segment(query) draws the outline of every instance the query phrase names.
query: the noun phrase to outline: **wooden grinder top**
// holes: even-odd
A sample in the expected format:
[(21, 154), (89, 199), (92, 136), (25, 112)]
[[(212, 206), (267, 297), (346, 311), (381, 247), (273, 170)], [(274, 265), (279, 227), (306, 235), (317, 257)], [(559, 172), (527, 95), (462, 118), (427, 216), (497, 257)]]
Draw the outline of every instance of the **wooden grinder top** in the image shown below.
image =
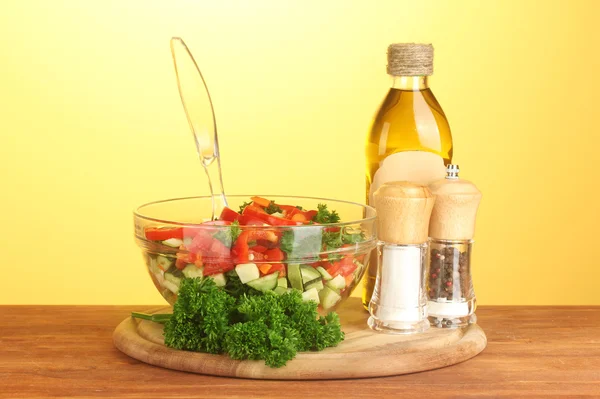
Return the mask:
[(374, 194), (374, 204), (378, 214), (378, 238), (385, 242), (401, 245), (412, 245), (427, 242), (429, 221), (434, 204), (435, 198), (427, 187), (423, 185), (402, 181), (384, 183)]
[(429, 235), (431, 238), (448, 240), (469, 240), (473, 238), (477, 211), (482, 195), (475, 185), (467, 180), (455, 178), (447, 178), (432, 183), (429, 188), (436, 199), (429, 226)]

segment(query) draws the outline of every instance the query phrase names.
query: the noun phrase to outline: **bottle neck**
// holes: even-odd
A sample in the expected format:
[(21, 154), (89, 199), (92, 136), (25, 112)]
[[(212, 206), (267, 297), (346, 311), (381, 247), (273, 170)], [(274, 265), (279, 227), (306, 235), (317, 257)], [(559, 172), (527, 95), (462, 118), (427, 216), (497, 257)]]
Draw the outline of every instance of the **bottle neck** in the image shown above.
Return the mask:
[(393, 87), (394, 89), (414, 91), (423, 90), (429, 88), (428, 83), (428, 76), (393, 76)]

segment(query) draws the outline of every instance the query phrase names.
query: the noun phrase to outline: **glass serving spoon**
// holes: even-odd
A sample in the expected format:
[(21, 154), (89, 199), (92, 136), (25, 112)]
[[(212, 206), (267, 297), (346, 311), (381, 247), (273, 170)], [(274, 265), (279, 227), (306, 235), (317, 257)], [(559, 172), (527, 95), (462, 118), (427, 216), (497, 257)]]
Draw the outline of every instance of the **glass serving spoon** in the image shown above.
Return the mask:
[(206, 83), (190, 51), (182, 39), (178, 37), (173, 37), (170, 42), (171, 51), (175, 69), (180, 96), (187, 118), (188, 122), (193, 134), (197, 151), (203, 167), (207, 175), (212, 199), (212, 213), (211, 220), (215, 220), (219, 215), (222, 209), (228, 205), (224, 191), (221, 170), (216, 120), (212, 103)]

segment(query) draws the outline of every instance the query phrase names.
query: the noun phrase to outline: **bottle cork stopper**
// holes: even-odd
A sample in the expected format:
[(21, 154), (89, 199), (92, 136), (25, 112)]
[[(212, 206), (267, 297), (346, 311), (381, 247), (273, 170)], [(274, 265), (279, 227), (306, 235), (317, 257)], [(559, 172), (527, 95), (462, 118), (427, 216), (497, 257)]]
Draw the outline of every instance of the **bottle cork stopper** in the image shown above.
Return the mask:
[(388, 46), (387, 57), (388, 55), (387, 74), (395, 76), (429, 76), (433, 74), (433, 54), (434, 50), (432, 44), (410, 43), (395, 43)]
[(379, 239), (385, 242), (402, 245), (421, 244), (428, 241), (428, 231), (429, 221), (435, 200), (434, 196), (426, 186), (408, 182), (400, 181), (384, 183), (373, 195), (374, 204), (378, 214), (378, 231)]
[(436, 239), (451, 240), (468, 240), (472, 239), (474, 235), (476, 215), (482, 195), (475, 185), (469, 181), (451, 177), (432, 183), (429, 187), (432, 193), (436, 197), (435, 204), (431, 217), (429, 228), (429, 236)]

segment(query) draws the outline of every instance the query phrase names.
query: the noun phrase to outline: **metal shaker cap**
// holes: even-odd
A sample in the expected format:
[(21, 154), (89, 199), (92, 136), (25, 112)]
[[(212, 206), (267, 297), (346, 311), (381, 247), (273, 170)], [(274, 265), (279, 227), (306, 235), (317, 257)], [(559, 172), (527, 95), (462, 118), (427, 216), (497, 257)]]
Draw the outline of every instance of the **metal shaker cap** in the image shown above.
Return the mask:
[(447, 173), (446, 179), (458, 179), (459, 177), (458, 175), (460, 171), (459, 166), (460, 165), (453, 164), (449, 164), (446, 169), (446, 173)]

